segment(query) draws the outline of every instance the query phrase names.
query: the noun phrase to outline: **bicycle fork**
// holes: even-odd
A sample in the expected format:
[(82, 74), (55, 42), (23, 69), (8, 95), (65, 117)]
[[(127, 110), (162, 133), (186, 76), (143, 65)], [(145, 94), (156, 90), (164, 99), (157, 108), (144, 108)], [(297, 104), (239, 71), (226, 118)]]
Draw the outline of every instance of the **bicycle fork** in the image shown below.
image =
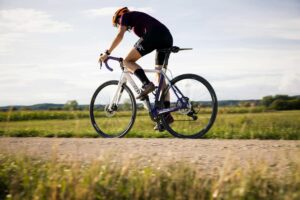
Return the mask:
[(125, 84), (127, 79), (126, 78), (124, 75), (124, 73), (122, 73), (120, 80), (118, 84), (117, 89), (114, 95), (112, 100), (109, 105), (107, 109), (109, 110), (107, 111), (113, 111), (117, 110), (118, 105), (123, 93), (124, 89), (123, 85)]

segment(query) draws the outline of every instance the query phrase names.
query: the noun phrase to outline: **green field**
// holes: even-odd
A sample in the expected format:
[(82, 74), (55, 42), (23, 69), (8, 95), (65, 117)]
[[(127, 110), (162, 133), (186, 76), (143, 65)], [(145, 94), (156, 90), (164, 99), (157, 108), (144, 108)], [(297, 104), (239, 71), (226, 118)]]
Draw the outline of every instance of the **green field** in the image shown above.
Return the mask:
[[(205, 136), (205, 138), (245, 139), (300, 139), (300, 111), (281, 111), (265, 112), (260, 108), (248, 109), (250, 108), (221, 108), (216, 121), (213, 127)], [(91, 125), (87, 111), (14, 111), (10, 112), (0, 112), (0, 136), (31, 137), (39, 136), (44, 137), (99, 137)], [(143, 137), (147, 138), (164, 137), (174, 137), (166, 132), (157, 132), (153, 130), (154, 123), (150, 119), (145, 111), (138, 111), (138, 115), (135, 123), (133, 127), (126, 137)]]
[(163, 168), (149, 167), (138, 168), (134, 162), (124, 165), (114, 165), (104, 161), (96, 161), (92, 164), (74, 163), (60, 163), (53, 159), (49, 161), (44, 161), (26, 157), (14, 157), (0, 154), (0, 199), (83, 199), (87, 200), (92, 199), (173, 199), (195, 199), (199, 200), (214, 199), (226, 200), (239, 199), (270, 199), (274, 200), (281, 199), (295, 200), (300, 198), (300, 160), (294, 160), (286, 170), (284, 176), (282, 176), (269, 166), (262, 163), (255, 163), (251, 164), (246, 167), (236, 167), (234, 163), (229, 163), (221, 169), (217, 171), (215, 176), (206, 176), (204, 172), (197, 170), (192, 166), (188, 166), (182, 163), (167, 166)]
[[(133, 160), (124, 165), (114, 164), (108, 161), (95, 161), (90, 164), (79, 162), (60, 162), (55, 155), (48, 160), (20, 155), (14, 157), (2, 151), (0, 155), (0, 199), (134, 199), (220, 199), (224, 200), (239, 199), (289, 199), (293, 200), (300, 199), (300, 159), (295, 155), (284, 169), (284, 173), (263, 162), (257, 163), (253, 161), (244, 166), (231, 162), (216, 171), (216, 174), (212, 176), (190, 165), (183, 163), (172, 163), (165, 167), (157, 167), (153, 166), (141, 167)], [(261, 109), (234, 108), (234, 109), (225, 108), (220, 110), (216, 121), (212, 129), (206, 134), (204, 138), (251, 139), (300, 139), (300, 111), (265, 111)], [(0, 113), (0, 135), (15, 137), (99, 137), (91, 125), (87, 111), (14, 111)], [(174, 137), (166, 132), (161, 133), (153, 131), (153, 124), (145, 111), (139, 111), (135, 124), (126, 137)]]

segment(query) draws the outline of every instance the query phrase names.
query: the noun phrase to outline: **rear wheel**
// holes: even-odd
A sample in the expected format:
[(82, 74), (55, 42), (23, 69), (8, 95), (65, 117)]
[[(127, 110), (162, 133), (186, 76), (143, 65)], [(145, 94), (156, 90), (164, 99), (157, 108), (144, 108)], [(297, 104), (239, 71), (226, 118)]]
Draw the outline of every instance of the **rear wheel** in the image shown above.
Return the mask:
[[(124, 84), (122, 86), (118, 92), (118, 81), (108, 81), (99, 86), (95, 92), (91, 100), (90, 107), (90, 116), (92, 124), (95, 129), (97, 133), (104, 137), (109, 138), (118, 137), (122, 137), (129, 132), (131, 128), (134, 123), (136, 116), (136, 104), (134, 96), (130, 89)], [(114, 98), (116, 93), (120, 94), (118, 100), (116, 97), (114, 101)]]
[(199, 138), (209, 131), (213, 124), (216, 118), (217, 112), (217, 98), (215, 93), (211, 85), (203, 78), (197, 75), (193, 74), (183, 74), (173, 79), (170, 84), (174, 87), (168, 86), (161, 97), (160, 101), (163, 105), (164, 100), (167, 99), (167, 93), (170, 92), (170, 101), (171, 103), (170, 108), (176, 109), (176, 111), (170, 113), (173, 119), (174, 120), (170, 120), (170, 116), (167, 114), (165, 114), (166, 117), (162, 117), (162, 122), (166, 130), (176, 137), (185, 138)]

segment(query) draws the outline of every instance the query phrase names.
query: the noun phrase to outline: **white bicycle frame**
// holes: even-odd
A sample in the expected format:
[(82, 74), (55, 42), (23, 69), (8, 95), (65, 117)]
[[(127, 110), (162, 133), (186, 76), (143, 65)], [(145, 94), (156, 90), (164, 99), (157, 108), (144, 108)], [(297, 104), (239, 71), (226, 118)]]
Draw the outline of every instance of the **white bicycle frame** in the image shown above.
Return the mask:
[[(118, 105), (119, 102), (122, 95), (123, 90), (122, 89), (122, 85), (127, 83), (128, 81), (129, 83), (137, 94), (140, 94), (141, 90), (139, 88), (136, 84), (131, 76), (131, 73), (125, 68), (121, 75), (119, 83), (116, 91), (111, 102), (110, 103), (108, 108), (111, 109), (113, 105)], [(166, 74), (165, 69), (158, 70), (156, 69), (144, 69), (145, 73), (156, 73), (161, 74), (163, 75), (165, 79), (167, 84), (170, 84), (170, 80), (171, 81), (167, 75)]]

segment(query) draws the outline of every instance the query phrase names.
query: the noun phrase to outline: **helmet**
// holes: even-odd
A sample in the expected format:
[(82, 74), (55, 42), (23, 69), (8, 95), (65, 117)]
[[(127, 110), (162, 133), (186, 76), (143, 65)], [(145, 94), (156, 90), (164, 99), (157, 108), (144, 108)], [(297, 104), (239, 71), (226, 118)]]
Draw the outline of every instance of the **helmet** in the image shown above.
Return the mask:
[(127, 7), (123, 7), (123, 8), (118, 9), (115, 13), (112, 19), (112, 22), (113, 26), (117, 27), (119, 18), (124, 14), (130, 11), (129, 10)]

